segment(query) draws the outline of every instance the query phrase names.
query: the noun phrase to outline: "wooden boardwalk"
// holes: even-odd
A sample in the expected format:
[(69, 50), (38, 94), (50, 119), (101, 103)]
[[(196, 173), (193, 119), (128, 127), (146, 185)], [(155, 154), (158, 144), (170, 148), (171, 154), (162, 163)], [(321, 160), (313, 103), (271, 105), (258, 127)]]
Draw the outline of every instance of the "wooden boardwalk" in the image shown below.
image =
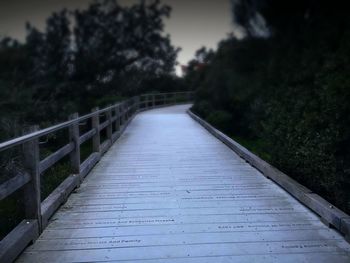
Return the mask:
[(157, 109), (138, 114), (121, 137), (111, 148), (92, 171), (78, 190), (71, 195), (67, 202), (53, 217), (50, 223), (38, 240), (21, 255), (17, 262), (150, 262), (188, 262), (192, 263), (223, 262), (350, 262), (350, 246), (340, 234), (321, 223), (320, 219), (278, 186), (262, 175), (209, 133), (184, 112), (189, 107), (185, 105)]

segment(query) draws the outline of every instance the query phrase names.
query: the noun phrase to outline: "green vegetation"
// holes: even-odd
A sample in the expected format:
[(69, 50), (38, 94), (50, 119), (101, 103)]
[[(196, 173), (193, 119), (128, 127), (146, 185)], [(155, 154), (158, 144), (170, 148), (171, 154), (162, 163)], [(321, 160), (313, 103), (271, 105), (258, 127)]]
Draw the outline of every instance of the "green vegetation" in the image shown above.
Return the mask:
[[(331, 3), (324, 1), (267, 1), (237, 1), (234, 15), (236, 23), (243, 27), (246, 38), (239, 40), (233, 37), (221, 42), (216, 52), (201, 49), (197, 52), (196, 59), (191, 62), (186, 79), (191, 88), (197, 88), (197, 97), (193, 110), (217, 127), (233, 137), (265, 159), (345, 211), (350, 212), (350, 37), (350, 22), (344, 5), (340, 0)], [(258, 15), (265, 18), (266, 27), (254, 25)], [(199, 64), (205, 65), (200, 68), (195, 66)]]
[(27, 34), (26, 42), (22, 43), (10, 38), (0, 38), (0, 140), (12, 137), (16, 131), (16, 135), (21, 134), (21, 128), (27, 124), (39, 124), (43, 127), (66, 119), (71, 112), (88, 113), (92, 107), (98, 106), (102, 107), (128, 97), (147, 92), (158, 91), (172, 91), (185, 88), (183, 81), (175, 76), (174, 69), (179, 48), (173, 46), (170, 41), (170, 37), (164, 34), (164, 19), (170, 16), (171, 11), (170, 7), (162, 4), (158, 1), (147, 2), (141, 1), (129, 7), (121, 6), (114, 0), (94, 1), (84, 10), (62, 10), (54, 13), (47, 19), (45, 31), (41, 32), (30, 24), (26, 24)]
[[(161, 4), (158, 0), (146, 2), (142, 1), (127, 7), (119, 5), (116, 0), (93, 1), (85, 10), (62, 10), (54, 13), (47, 19), (45, 31), (41, 32), (30, 24), (26, 24), (27, 34), (26, 42), (22, 43), (8, 37), (0, 38), (0, 142), (21, 135), (24, 128), (33, 124), (39, 124), (41, 128), (47, 127), (59, 122), (67, 120), (69, 114), (75, 112), (86, 113), (96, 106), (102, 107), (142, 93), (186, 90), (183, 80), (175, 76), (174, 71), (179, 48), (173, 46), (168, 35), (163, 34), (164, 20), (170, 16), (171, 10), (169, 6)], [(23, 219), (22, 193), (19, 191), (0, 202), (0, 239)], [(21, 148), (17, 147), (0, 153), (0, 184), (23, 170)], [(66, 158), (42, 174), (42, 199), (46, 198), (70, 173), (68, 162)], [(41, 160), (67, 143), (67, 130), (40, 140), (45, 142), (40, 145)], [(81, 160), (85, 160), (91, 153), (91, 142), (87, 141), (81, 148)], [(80, 128), (82, 133), (92, 125), (88, 123)], [(102, 133), (101, 140), (106, 135)]]

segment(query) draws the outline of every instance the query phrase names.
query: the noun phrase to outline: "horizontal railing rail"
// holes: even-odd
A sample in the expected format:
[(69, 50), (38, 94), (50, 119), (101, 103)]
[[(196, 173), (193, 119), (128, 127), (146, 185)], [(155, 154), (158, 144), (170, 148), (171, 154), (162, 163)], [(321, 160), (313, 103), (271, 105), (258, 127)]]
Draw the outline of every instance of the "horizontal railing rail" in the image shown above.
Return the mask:
[[(137, 96), (102, 109), (94, 108), (91, 113), (79, 117), (78, 113), (71, 114), (68, 121), (40, 130), (35, 126), (31, 127), (25, 135), (5, 142), (0, 143), (0, 153), (15, 147), (22, 146), (23, 160), (25, 172), (19, 173), (12, 178), (0, 184), (0, 201), (6, 198), (19, 189), (23, 189), (24, 200), (25, 219), (0, 242), (0, 262), (12, 262), (24, 249), (31, 242), (35, 240), (47, 225), (49, 219), (75, 188), (79, 186), (82, 181), (103, 155), (121, 135), (135, 114), (141, 111), (159, 107), (193, 101), (194, 92), (174, 92), (172, 93), (153, 93)], [(41, 201), (41, 178), (42, 174), (69, 155), (71, 173), (45, 200)], [(40, 161), (40, 138), (57, 132), (68, 128), (70, 142), (44, 158)], [(80, 159), (80, 146), (88, 140), (92, 140), (92, 152), (82, 163)], [(91, 122), (91, 129), (80, 134), (80, 125), (85, 125)], [(101, 142), (101, 131), (105, 131), (106, 139)]]

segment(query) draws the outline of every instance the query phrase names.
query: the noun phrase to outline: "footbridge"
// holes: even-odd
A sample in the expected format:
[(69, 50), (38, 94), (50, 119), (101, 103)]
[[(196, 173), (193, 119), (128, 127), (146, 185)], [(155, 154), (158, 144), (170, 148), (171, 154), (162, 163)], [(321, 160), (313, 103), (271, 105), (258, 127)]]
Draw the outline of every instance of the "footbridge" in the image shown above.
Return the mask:
[[(33, 127), (30, 133), (22, 137), (0, 144), (0, 150), (5, 150), (19, 145), (23, 146), (26, 171), (0, 185), (0, 200), (23, 188), (26, 218), (0, 242), (0, 262), (7, 262), (122, 262), (175, 263), (186, 262), (195, 263), (214, 262), (350, 262), (349, 227), (350, 217), (273, 167), (189, 111), (193, 93), (170, 93), (142, 95), (81, 117), (74, 113), (67, 122), (42, 130)], [(66, 156), (70, 159), (71, 174), (43, 201), (40, 195), (41, 174)], [(40, 159), (40, 138), (61, 129), (68, 129), (70, 142), (44, 159)], [(81, 162), (80, 145), (91, 139), (93, 151), (85, 161)], [(81, 134), (80, 125), (89, 121), (91, 129)], [(104, 129), (106, 136), (100, 135)]]

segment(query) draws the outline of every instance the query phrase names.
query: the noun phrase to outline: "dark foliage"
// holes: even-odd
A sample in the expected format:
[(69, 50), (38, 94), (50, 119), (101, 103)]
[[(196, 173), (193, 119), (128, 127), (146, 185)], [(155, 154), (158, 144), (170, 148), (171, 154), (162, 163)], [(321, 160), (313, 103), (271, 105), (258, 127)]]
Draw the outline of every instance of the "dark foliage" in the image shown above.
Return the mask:
[[(287, 173), (345, 210), (350, 212), (350, 79), (349, 75), (350, 65), (350, 28), (345, 5), (340, 1), (279, 1), (267, 0), (263, 1), (235, 1), (239, 6), (236, 10), (235, 21), (245, 27), (247, 37), (242, 40), (230, 39), (223, 41), (215, 54), (207, 54), (210, 59), (205, 68), (200, 70), (192, 68), (186, 77), (189, 85), (198, 89), (198, 97), (193, 109), (232, 136), (252, 141), (263, 141), (263, 149), (258, 150), (265, 152), (271, 162)], [(263, 16), (269, 28), (265, 35), (256, 35), (257, 30), (251, 22), (257, 14)], [(191, 63), (198, 65), (198, 58)]]
[[(21, 44), (9, 38), (1, 40), (0, 49), (0, 119), (5, 122), (15, 120), (20, 123), (39, 123), (43, 126), (65, 119), (69, 113), (76, 111), (87, 112), (94, 106), (106, 106), (95, 104), (113, 102), (112, 98), (117, 99), (138, 94), (145, 91), (144, 85), (150, 82), (154, 83), (152, 90), (165, 89), (156, 85), (165, 81), (174, 89), (179, 80), (173, 75), (178, 49), (171, 44), (169, 36), (164, 35), (164, 19), (170, 16), (171, 8), (162, 4), (157, 0), (150, 2), (142, 1), (129, 7), (121, 6), (115, 0), (93, 1), (86, 10), (78, 10), (74, 11), (64, 10), (54, 13), (47, 19), (45, 32), (41, 32), (28, 23), (26, 43)], [(6, 135), (3, 130), (2, 139)]]
[[(86, 113), (93, 107), (98, 106), (103, 107), (131, 96), (154, 91), (177, 91), (185, 88), (184, 82), (174, 75), (174, 69), (179, 49), (171, 44), (170, 37), (164, 34), (164, 19), (170, 16), (171, 11), (170, 7), (162, 4), (158, 0), (148, 1), (141, 0), (136, 4), (127, 7), (119, 5), (116, 0), (92, 1), (87, 9), (74, 11), (64, 10), (54, 13), (47, 19), (45, 31), (41, 32), (30, 24), (26, 24), (27, 36), (25, 43), (20, 43), (10, 38), (0, 39), (0, 141), (19, 136), (26, 125), (39, 124), (42, 128), (64, 120), (73, 112)], [(23, 216), (21, 205), (21, 193), (17, 193), (0, 202), (0, 239), (11, 229), (18, 224)], [(0, 184), (12, 177), (22, 169), (21, 150), (16, 148), (0, 153)], [(66, 178), (70, 172), (67, 162), (62, 162), (47, 171), (42, 182), (42, 197), (44, 198)], [(63, 145), (67, 135), (57, 134), (40, 140), (47, 140), (41, 147), (42, 159)], [(85, 144), (82, 148), (82, 159), (90, 154)]]

